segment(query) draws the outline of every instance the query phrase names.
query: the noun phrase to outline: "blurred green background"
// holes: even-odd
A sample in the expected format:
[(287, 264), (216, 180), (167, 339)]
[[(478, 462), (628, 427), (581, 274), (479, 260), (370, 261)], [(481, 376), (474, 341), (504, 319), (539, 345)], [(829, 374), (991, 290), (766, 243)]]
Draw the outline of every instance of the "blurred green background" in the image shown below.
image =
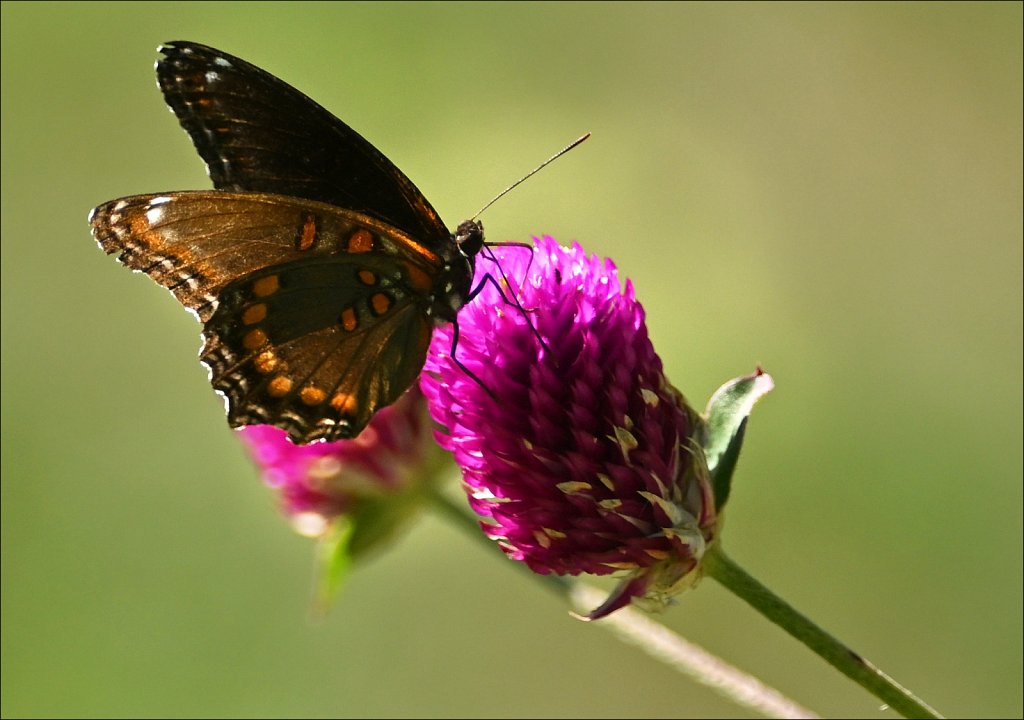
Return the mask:
[[(742, 717), (750, 714), (565, 613), (566, 605), (514, 569), (495, 546), (471, 542), (436, 517), (427, 517), (389, 551), (357, 570), (329, 619), (309, 619), (313, 545), (292, 533), (229, 430), (197, 356), (200, 327), (166, 292), (102, 255), (90, 238), (85, 214), (101, 201), (132, 193), (208, 187), (204, 168), (155, 87), (153, 64), (161, 41), (195, 39), (243, 57), (294, 84), (364, 134), (410, 176), (452, 226), (570, 139), (590, 129), (593, 139), (497, 204), (484, 217), (491, 240), (522, 240), (544, 232), (612, 258), (636, 285), (669, 376), (699, 407), (722, 381), (764, 364), (778, 387), (756, 410), (730, 502), (724, 539), (731, 556), (781, 595), (950, 716), (1020, 717), (1022, 710), (1022, 4), (565, 4), (4, 4), (2, 22), (2, 375), (3, 716), (533, 716)], [(822, 714), (891, 718), (874, 700), (709, 579), (662, 617), (665, 623)]]

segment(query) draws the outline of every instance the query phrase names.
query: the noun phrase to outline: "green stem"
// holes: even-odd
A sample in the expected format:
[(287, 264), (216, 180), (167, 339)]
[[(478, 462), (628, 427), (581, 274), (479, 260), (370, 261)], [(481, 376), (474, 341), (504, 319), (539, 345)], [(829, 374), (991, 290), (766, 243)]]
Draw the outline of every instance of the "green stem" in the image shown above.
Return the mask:
[[(632, 608), (624, 608), (595, 624), (615, 634), (620, 640), (635, 646), (665, 665), (703, 684), (737, 704), (770, 718), (815, 718), (820, 717), (785, 697), (773, 689), (658, 624)], [(559, 576), (534, 574), (524, 563), (517, 562), (508, 564), (519, 569), (578, 607), (593, 607), (600, 603), (605, 594), (583, 583)], [(490, 545), (476, 520), (465, 511), (464, 507), (447, 496), (442, 489), (435, 486), (426, 495), (435, 510), (476, 541), (483, 541)]]
[(720, 544), (714, 544), (704, 556), (702, 564), (705, 574), (712, 577), (820, 656), (841, 672), (873, 694), (905, 718), (942, 718), (940, 714), (868, 661), (813, 623), (747, 573), (724, 554)]

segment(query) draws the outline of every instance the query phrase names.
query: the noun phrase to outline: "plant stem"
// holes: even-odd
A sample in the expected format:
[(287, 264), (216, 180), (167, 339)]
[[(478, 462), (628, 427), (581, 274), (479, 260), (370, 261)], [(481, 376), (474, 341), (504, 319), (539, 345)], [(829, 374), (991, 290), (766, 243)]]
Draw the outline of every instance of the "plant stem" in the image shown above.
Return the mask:
[[(595, 624), (613, 633), (622, 640), (639, 648), (652, 657), (740, 705), (772, 718), (816, 718), (820, 717), (789, 699), (752, 676), (739, 670), (631, 608), (623, 608), (610, 617), (602, 619)], [(583, 583), (555, 575), (537, 575), (523, 563), (516, 562), (511, 564), (519, 568), (580, 608), (593, 607), (601, 602), (605, 594)], [(435, 510), (476, 540), (492, 545), (481, 531), (479, 525), (460, 505), (445, 495), (443, 490), (435, 487), (428, 495)]]
[(940, 714), (875, 666), (809, 620), (734, 563), (722, 550), (720, 543), (715, 543), (705, 555), (701, 563), (705, 574), (712, 577), (820, 656), (841, 672), (860, 685), (906, 718), (942, 718)]

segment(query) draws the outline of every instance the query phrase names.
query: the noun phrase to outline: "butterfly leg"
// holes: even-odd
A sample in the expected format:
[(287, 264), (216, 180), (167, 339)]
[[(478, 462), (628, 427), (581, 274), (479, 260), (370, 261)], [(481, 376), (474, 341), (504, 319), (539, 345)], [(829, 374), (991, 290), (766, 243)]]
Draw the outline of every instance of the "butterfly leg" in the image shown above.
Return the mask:
[[(483, 289), (488, 282), (494, 286), (504, 303), (517, 308), (523, 315), (531, 331), (544, 351), (550, 355), (550, 349), (528, 316), (529, 311), (520, 304), (517, 296), (513, 293), (514, 300), (509, 300), (497, 278), (487, 272), (476, 287), (471, 290), (467, 297), (467, 303), (472, 301)], [(491, 258), (497, 265), (502, 278), (506, 286), (511, 286), (500, 265), (492, 254)]]
[(450, 352), (450, 356), (454, 364), (459, 368), (487, 393), (493, 400), (497, 402), (498, 398), (494, 392), (485, 384), (466, 366), (458, 359), (456, 354), (458, 342), (460, 335), (460, 329), (457, 319), (452, 322), (453, 330), (452, 340)]
[[(530, 251), (530, 255), (527, 266), (524, 272), (524, 277), (528, 277), (531, 269), (534, 258), (533, 252), (535, 248), (532, 244), (516, 242), (503, 242), (485, 245), (482, 249), (490, 261), (494, 263), (498, 268), (501, 275), (506, 284), (510, 286), (508, 280), (500, 263), (490, 248), (495, 246), (520, 248)], [(536, 308), (524, 308), (520, 305), (520, 309), (524, 312), (534, 312)]]

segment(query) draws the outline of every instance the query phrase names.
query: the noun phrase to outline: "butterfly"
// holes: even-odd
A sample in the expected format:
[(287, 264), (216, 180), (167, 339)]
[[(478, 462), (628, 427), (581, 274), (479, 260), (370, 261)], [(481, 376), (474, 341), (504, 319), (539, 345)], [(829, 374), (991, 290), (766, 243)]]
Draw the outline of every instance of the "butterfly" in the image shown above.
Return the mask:
[(161, 92), (206, 164), (216, 190), (168, 192), (130, 196), (106, 202), (89, 213), (92, 233), (102, 250), (165, 287), (204, 324), (200, 359), (208, 368), (213, 389), (224, 397), (229, 425), (271, 424), (283, 429), (296, 444), (356, 437), (377, 411), (393, 402), (413, 384), (421, 371), (435, 324), (452, 322), (471, 295), (475, 256), (485, 244), (482, 223), (467, 219), (452, 234), (423, 195), (401, 171), (363, 137), (304, 94), (264, 70), (225, 52), (196, 43), (176, 41), (161, 46), (156, 71)]

